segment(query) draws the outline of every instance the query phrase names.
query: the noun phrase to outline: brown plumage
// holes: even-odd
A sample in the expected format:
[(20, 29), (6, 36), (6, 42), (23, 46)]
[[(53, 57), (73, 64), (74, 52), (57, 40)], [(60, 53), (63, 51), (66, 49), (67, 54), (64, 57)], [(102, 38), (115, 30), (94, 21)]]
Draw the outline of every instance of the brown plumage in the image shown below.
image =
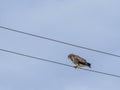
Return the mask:
[(75, 68), (87, 66), (90, 68), (91, 68), (91, 64), (89, 63), (83, 58), (77, 55), (71, 54), (70, 55), (69, 53), (68, 58), (72, 59), (70, 60), (77, 66), (74, 66)]

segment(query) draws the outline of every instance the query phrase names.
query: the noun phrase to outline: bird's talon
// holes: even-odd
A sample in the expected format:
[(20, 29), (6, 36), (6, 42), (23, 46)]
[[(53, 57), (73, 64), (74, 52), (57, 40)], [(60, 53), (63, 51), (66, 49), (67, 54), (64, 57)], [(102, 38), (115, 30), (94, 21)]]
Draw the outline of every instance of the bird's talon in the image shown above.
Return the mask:
[(75, 70), (77, 67), (78, 66), (74, 66)]

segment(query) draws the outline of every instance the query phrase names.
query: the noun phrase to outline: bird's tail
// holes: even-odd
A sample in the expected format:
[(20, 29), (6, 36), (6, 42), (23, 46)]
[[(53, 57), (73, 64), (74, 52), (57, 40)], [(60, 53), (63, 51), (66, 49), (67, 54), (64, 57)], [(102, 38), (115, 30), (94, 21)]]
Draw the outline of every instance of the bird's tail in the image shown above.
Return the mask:
[(91, 64), (89, 63), (87, 63), (87, 65), (90, 69), (91, 68)]

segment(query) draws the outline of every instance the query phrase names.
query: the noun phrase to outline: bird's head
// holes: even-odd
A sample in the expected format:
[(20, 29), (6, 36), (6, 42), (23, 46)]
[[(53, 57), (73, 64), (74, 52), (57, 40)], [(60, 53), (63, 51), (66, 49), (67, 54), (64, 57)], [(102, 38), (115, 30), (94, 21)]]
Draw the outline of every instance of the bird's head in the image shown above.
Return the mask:
[(75, 55), (73, 54), (69, 54), (68, 57), (70, 59)]

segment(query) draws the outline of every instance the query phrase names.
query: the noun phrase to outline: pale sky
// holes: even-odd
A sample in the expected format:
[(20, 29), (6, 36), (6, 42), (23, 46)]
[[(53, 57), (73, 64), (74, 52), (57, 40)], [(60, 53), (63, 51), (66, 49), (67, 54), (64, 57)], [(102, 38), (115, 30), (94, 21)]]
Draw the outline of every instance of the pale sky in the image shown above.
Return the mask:
[[(3, 26), (38, 35), (44, 36), (62, 41), (68, 42), (74, 44), (99, 50), (115, 54), (120, 55), (120, 21), (120, 0), (18, 0), (1, 0), (0, 7), (1, 12), (0, 17), (0, 26)], [(51, 63), (28, 58), (8, 53), (0, 51), (0, 90), (120, 90), (120, 78), (113, 77), (94, 73), (77, 69), (75, 69), (55, 64)], [(74, 64), (67, 58), (68, 54), (73, 53), (79, 55), (83, 57), (92, 64), (91, 70), (95, 70), (113, 74), (120, 75), (120, 58), (102, 54), (82, 49), (45, 40), (29, 36), (8, 31), (0, 28), (0, 42), (1, 40), (0, 48), (9, 50), (30, 55), (47, 59), (71, 65)], [(90, 68), (84, 67), (88, 69)]]

